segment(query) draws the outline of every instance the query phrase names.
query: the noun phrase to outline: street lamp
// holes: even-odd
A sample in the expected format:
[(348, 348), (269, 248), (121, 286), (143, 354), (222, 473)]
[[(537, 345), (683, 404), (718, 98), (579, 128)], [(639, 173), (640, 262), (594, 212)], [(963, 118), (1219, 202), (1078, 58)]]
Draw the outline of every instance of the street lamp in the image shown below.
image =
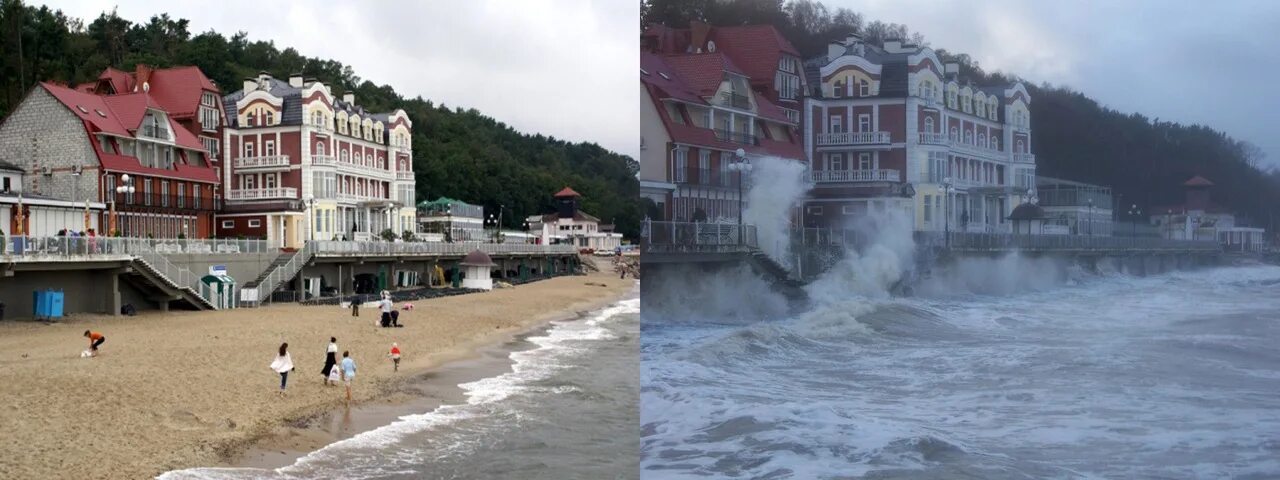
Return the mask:
[(1172, 210), (1168, 208), (1167, 212), (1165, 225), (1166, 233), (1166, 238), (1172, 239), (1172, 231), (1173, 231), (1171, 223)]
[(1141, 215), (1141, 211), (1136, 204), (1133, 204), (1129, 210), (1128, 214), (1131, 220), (1131, 236), (1136, 237), (1136, 225), (1137, 217)]
[(942, 185), (943, 189), (944, 207), (944, 237), (945, 247), (949, 250), (950, 233), (949, 229), (950, 211), (950, 197), (953, 190), (951, 177), (944, 177)]
[[(121, 178), (122, 184), (116, 187), (116, 193), (129, 195), (130, 199), (135, 190), (132, 184), (132, 180), (128, 174), (123, 174)], [(111, 207), (112, 211), (113, 226), (117, 221), (118, 214), (116, 212), (116, 200), (113, 194)]]
[(1088, 235), (1092, 237), (1092, 220), (1093, 216), (1094, 202), (1093, 198), (1089, 198), (1088, 201), (1089, 212), (1088, 223)]
[(752, 170), (752, 165), (746, 161), (744, 149), (740, 148), (735, 151), (735, 161), (725, 168), (730, 171), (738, 172), (737, 192), (738, 206), (738, 241), (740, 245), (744, 242), (743, 234), (743, 207), (742, 186), (744, 179), (744, 175), (748, 173)]
[(309, 239), (314, 242), (315, 238), (315, 234), (317, 225), (317, 219), (314, 207), (316, 203), (316, 199), (313, 197), (308, 197), (306, 201), (310, 218)]

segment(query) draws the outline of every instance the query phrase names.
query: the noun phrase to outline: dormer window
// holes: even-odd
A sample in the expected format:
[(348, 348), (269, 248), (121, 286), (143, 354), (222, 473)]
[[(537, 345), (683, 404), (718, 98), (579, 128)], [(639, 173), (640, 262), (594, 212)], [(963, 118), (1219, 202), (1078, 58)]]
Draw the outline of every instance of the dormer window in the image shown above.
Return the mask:
[(85, 108), (79, 105), (76, 105), (76, 107), (80, 112), (84, 114), (88, 114), (88, 110)]
[(861, 80), (859, 83), (859, 96), (863, 97), (867, 97), (871, 95), (870, 90), (870, 84), (865, 80)]

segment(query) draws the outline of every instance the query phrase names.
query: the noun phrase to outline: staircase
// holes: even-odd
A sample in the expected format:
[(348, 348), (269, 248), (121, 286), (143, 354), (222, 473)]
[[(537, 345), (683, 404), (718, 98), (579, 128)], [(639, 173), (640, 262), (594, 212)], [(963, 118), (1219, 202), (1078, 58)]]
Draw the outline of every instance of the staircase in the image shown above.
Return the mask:
[(292, 252), (284, 252), (279, 255), (268, 268), (263, 271), (256, 279), (245, 284), (243, 288), (257, 288), (257, 298), (242, 298), (242, 301), (247, 301), (260, 303), (270, 298), (272, 293), (284, 283), (294, 278), (306, 263), (310, 261), (314, 255), (314, 247), (312, 242), (308, 242), (303, 249)]
[(753, 250), (747, 254), (747, 260), (754, 270), (770, 279), (787, 287), (796, 288), (802, 287), (805, 284), (791, 274), (792, 272), (777, 262), (762, 251), (758, 250)]
[(135, 285), (158, 292), (152, 298), (157, 301), (183, 300), (195, 308), (202, 310), (210, 310), (216, 308), (202, 293), (202, 284), (199, 276), (185, 268), (175, 266), (162, 255), (148, 248), (132, 248), (134, 273), (125, 279)]

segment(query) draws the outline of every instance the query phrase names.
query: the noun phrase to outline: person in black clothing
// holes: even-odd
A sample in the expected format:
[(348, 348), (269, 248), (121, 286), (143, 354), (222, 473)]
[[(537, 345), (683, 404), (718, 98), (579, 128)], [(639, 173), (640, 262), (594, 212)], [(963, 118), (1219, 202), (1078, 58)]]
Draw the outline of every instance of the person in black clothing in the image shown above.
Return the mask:
[(355, 295), (357, 296), (353, 296), (351, 302), (352, 314), (351, 316), (355, 317), (359, 317), (360, 295)]
[(327, 350), (325, 363), (322, 369), (322, 376), (323, 374), (325, 384), (328, 385), (331, 371), (336, 365), (336, 354), (337, 352), (336, 337), (331, 337), (331, 342), (328, 347)]

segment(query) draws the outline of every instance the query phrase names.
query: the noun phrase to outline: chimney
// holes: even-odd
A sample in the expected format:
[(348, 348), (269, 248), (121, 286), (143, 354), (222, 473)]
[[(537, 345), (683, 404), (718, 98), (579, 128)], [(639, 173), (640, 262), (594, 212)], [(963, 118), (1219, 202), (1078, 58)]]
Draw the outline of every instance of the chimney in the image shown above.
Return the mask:
[(691, 46), (693, 48), (695, 53), (702, 53), (706, 51), (706, 46), (711, 28), (708, 24), (698, 21), (691, 21), (690, 26), (692, 35)]
[(303, 87), (304, 83), (302, 75), (299, 73), (294, 73), (289, 76), (289, 83), (291, 87), (299, 88)]
[(949, 79), (953, 80), (958, 77), (959, 71), (959, 64), (952, 62), (944, 65), (945, 76)]
[(243, 89), (246, 94), (253, 91), (257, 89), (257, 85), (258, 85), (257, 81), (253, 78), (245, 78), (243, 81)]
[(353, 92), (345, 92), (342, 97), (343, 101), (349, 105), (354, 106), (355, 102), (355, 97)]
[(135, 79), (134, 90), (138, 91), (142, 90), (144, 84), (148, 83), (153, 68), (143, 64), (138, 64), (135, 68)]

